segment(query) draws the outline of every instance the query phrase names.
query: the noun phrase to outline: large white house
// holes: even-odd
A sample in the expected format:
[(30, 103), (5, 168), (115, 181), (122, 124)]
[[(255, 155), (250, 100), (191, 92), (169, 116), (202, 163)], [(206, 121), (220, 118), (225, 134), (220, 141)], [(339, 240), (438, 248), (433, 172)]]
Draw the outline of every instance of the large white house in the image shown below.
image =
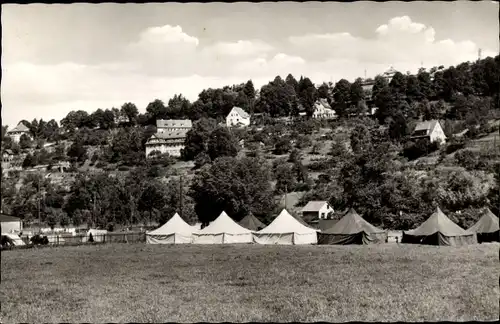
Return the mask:
[(15, 141), (17, 144), (20, 140), (21, 136), (25, 134), (25, 135), (29, 136), (29, 130), (27, 126), (25, 126), (21, 121), (16, 127), (11, 130), (7, 131), (6, 135), (10, 137), (14, 143)]
[(418, 123), (415, 129), (411, 135), (411, 139), (415, 139), (428, 138), (430, 142), (434, 142), (438, 141), (442, 143), (446, 143), (446, 136), (442, 127), (438, 120), (433, 120), (429, 121), (425, 121)]
[(316, 119), (333, 119), (337, 117), (335, 111), (336, 110), (333, 110), (329, 104), (326, 99), (322, 98), (318, 100), (317, 100), (314, 105), (314, 111), (312, 117)]
[(167, 153), (171, 156), (180, 157), (181, 151), (184, 147), (184, 142), (188, 131), (192, 128), (192, 124), (191, 120), (157, 120), (157, 132), (150, 137), (146, 143), (146, 157), (150, 157), (151, 152), (158, 151), (163, 154)]
[(234, 106), (226, 118), (226, 124), (228, 127), (241, 125), (242, 126), (246, 126), (250, 125), (250, 115), (241, 108)]

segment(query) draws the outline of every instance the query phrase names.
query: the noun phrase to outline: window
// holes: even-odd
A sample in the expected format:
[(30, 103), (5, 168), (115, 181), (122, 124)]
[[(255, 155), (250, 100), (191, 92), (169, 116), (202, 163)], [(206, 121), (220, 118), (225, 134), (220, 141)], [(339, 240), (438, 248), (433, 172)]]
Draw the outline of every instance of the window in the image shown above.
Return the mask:
[(321, 213), (320, 219), (321, 218), (325, 218), (325, 213)]

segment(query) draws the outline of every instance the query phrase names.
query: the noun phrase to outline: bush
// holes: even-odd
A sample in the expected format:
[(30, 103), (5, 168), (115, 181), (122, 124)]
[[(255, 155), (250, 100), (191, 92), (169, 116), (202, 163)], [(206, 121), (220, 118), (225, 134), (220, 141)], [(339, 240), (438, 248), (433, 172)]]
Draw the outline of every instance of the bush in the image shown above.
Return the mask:
[(446, 154), (450, 154), (464, 148), (466, 143), (464, 139), (462, 138), (457, 138), (459, 139), (453, 138), (447, 145), (445, 150), (446, 152)]
[(118, 170), (121, 171), (129, 171), (130, 169), (131, 168), (125, 165), (122, 165), (118, 167)]
[(414, 142), (408, 142), (405, 147), (403, 151), (403, 156), (407, 158), (411, 161), (419, 158), (435, 151), (439, 149), (439, 142), (431, 142), (427, 139), (421, 139)]
[(107, 166), (107, 163), (101, 161), (99, 162), (94, 166), (97, 168), (103, 168)]

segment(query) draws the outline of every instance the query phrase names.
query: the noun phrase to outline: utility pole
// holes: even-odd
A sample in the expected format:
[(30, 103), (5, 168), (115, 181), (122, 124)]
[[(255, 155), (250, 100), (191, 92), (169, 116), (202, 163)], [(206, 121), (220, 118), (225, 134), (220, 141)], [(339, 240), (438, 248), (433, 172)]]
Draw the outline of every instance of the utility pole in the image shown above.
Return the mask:
[(37, 205), (38, 209), (38, 222), (40, 231), (41, 233), (41, 211), (40, 202), (41, 198), (40, 193), (40, 172), (38, 175), (38, 201)]
[(96, 213), (96, 194), (94, 191), (93, 196), (93, 216), (92, 223), (93, 227), (95, 227)]
[(183, 217), (183, 177), (181, 173), (180, 178), (180, 215), (182, 219)]
[(285, 210), (287, 207), (287, 186), (285, 183), (285, 195), (284, 199), (285, 197), (284, 201), (285, 199), (284, 205), (285, 203)]

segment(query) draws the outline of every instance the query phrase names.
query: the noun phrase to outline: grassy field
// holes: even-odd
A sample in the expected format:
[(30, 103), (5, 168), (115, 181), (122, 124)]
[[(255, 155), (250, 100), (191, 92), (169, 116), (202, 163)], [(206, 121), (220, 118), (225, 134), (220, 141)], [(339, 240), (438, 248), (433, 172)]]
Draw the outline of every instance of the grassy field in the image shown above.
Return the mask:
[(489, 244), (458, 248), (387, 244), (380, 246), (207, 246), (155, 246), (140, 244), (111, 244), (96, 246), (60, 247), (2, 252), (1, 283), (1, 322), (167, 322), (317, 321), (435, 321), (494, 320), (499, 318), (499, 244)]

